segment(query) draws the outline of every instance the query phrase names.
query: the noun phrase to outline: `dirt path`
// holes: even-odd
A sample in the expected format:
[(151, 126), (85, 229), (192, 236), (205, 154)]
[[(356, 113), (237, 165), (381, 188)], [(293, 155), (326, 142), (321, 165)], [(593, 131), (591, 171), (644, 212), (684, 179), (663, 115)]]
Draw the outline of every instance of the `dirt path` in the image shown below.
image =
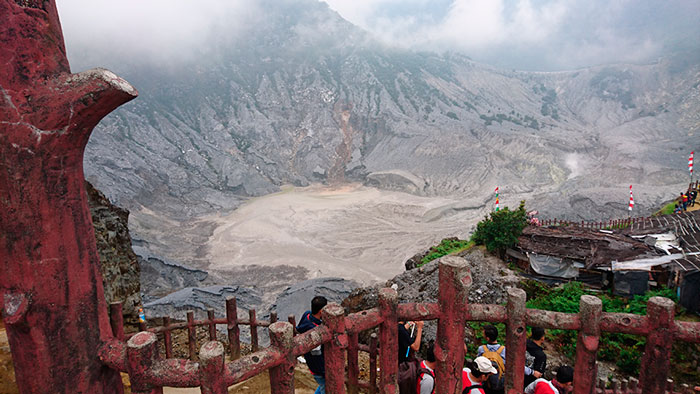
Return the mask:
[(0, 318), (0, 393), (5, 394), (17, 394), (18, 390), (16, 384), (14, 369), (11, 357), (10, 348), (4, 322)]
[[(229, 394), (247, 394), (270, 393), (270, 384), (268, 371), (228, 388)], [(295, 394), (313, 394), (317, 386), (307, 367), (302, 364), (297, 364), (295, 371)], [(180, 388), (164, 387), (163, 394), (201, 394), (200, 388)], [(125, 394), (131, 393), (128, 381), (128, 376), (125, 379)], [(3, 390), (0, 393), (5, 394)]]

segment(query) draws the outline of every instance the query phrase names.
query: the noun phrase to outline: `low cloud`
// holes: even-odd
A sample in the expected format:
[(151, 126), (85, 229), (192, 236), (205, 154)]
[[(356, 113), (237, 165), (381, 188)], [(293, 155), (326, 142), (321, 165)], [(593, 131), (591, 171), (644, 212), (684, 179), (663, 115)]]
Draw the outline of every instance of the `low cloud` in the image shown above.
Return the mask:
[(392, 45), (419, 50), (458, 51), (484, 62), (506, 67), (547, 70), (572, 68), (618, 62), (646, 62), (661, 54), (663, 48), (674, 45), (673, 40), (698, 40), (700, 31), (695, 20), (700, 13), (700, 2), (689, 0), (648, 0), (642, 3), (629, 0), (488, 0), (450, 0), (442, 13), (434, 10), (437, 5), (418, 0), (407, 1), (418, 13), (407, 16), (393, 0), (365, 0), (357, 7), (352, 7), (343, 0), (324, 0), (344, 17), (373, 33), (379, 39)]
[[(369, 32), (377, 39), (393, 46), (416, 50), (461, 52), (479, 61), (501, 67), (531, 70), (556, 70), (619, 62), (643, 62), (653, 60), (678, 43), (691, 43), (696, 46), (700, 36), (700, 26), (696, 19), (700, 12), (700, 0), (646, 0), (642, 2), (627, 0), (404, 0), (324, 0), (345, 19)], [(164, 68), (175, 67), (183, 61), (195, 61), (243, 36), (242, 44), (250, 44), (250, 39), (264, 37), (278, 22), (294, 24), (295, 10), (319, 9), (319, 16), (328, 17), (315, 0), (203, 0), (195, 1), (135, 0), (106, 1), (57, 0), (70, 62), (76, 71), (94, 66), (107, 66), (118, 72), (129, 62)], [(288, 30), (297, 35), (283, 45), (305, 47), (316, 45), (326, 46), (344, 36), (345, 27), (334, 20), (309, 22), (307, 14), (306, 20)], [(269, 17), (276, 9), (282, 20), (269, 21)], [(365, 39), (361, 36), (345, 36), (348, 41)], [(338, 42), (344, 46), (350, 42)]]
[(224, 38), (231, 39), (244, 30), (255, 26), (263, 12), (256, 0), (232, 0), (228, 1), (210, 0), (185, 1), (147, 0), (121, 0), (116, 2), (104, 0), (58, 0), (57, 5), (63, 29), (69, 60), (80, 68), (95, 67), (111, 60), (122, 61), (126, 58), (134, 59), (154, 65), (166, 67), (170, 63), (190, 60), (210, 48), (212, 43)]

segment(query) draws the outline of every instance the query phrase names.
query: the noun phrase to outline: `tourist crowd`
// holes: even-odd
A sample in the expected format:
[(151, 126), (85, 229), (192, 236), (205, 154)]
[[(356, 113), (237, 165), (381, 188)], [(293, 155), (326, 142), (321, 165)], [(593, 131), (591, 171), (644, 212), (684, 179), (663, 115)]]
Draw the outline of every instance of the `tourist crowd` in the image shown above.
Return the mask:
[[(417, 357), (421, 345), (424, 322), (398, 322), (398, 339), (399, 383), (400, 393), (423, 394), (433, 394), (435, 389), (435, 370), (437, 361), (434, 350), (435, 345), (433, 340), (428, 343), (425, 350), (426, 357), (422, 360)], [(484, 327), (485, 344), (479, 346), (475, 359), (466, 359), (462, 371), (462, 394), (503, 394), (505, 390), (505, 377), (506, 347), (498, 343), (498, 329), (491, 324)], [(526, 346), (525, 384), (523, 388), (525, 394), (562, 394), (570, 392), (573, 388), (573, 368), (566, 365), (558, 366), (551, 381), (543, 378), (547, 365), (547, 357), (544, 351), (545, 329), (533, 327)], [(323, 347), (318, 346), (304, 355), (305, 361), (318, 385), (315, 394), (325, 394), (325, 375)], [(303, 314), (296, 329), (300, 333), (304, 333), (321, 324), (321, 311), (327, 303), (326, 297), (317, 296), (312, 299), (311, 309)]]

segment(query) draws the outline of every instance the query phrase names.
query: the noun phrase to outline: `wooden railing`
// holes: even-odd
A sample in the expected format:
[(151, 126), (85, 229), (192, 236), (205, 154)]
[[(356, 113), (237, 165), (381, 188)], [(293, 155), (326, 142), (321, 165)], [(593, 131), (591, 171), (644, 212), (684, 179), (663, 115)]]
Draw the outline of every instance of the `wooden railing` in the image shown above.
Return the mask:
[[(627, 218), (613, 219), (598, 221), (571, 221), (571, 220), (555, 218), (551, 219), (539, 219), (539, 224), (543, 226), (576, 226), (584, 228), (597, 229), (619, 229), (632, 227), (638, 229), (643, 229), (654, 226), (654, 221), (659, 225), (663, 225), (663, 218), (651, 217), (629, 217)], [(700, 190), (700, 180), (689, 183), (688, 189)], [(665, 224), (669, 224), (667, 220)]]
[(691, 217), (692, 213), (686, 212), (682, 212), (671, 216), (667, 215), (644, 217), (636, 217), (594, 222), (561, 220), (560, 218), (539, 220), (539, 225), (544, 226), (556, 226), (567, 227), (572, 226), (593, 229), (607, 229), (611, 230), (618, 229), (644, 230), (648, 228), (655, 228), (669, 226), (674, 226), (674, 222), (697, 227)]
[(596, 229), (618, 229), (632, 227), (644, 228), (653, 226), (652, 217), (636, 217), (632, 218), (628, 218), (603, 221), (573, 221), (555, 218), (553, 219), (546, 219), (540, 220), (540, 225), (545, 226), (563, 226), (561, 227), (575, 226), (583, 228)]
[[(186, 322), (171, 323), (170, 317), (163, 317), (163, 325), (149, 328), (145, 322), (139, 322), (139, 331), (146, 331), (158, 334), (162, 334), (165, 357), (171, 358), (173, 353), (172, 346), (171, 331), (179, 329), (186, 329), (188, 333), (189, 358), (194, 361), (197, 345), (196, 328), (203, 326), (208, 327), (209, 340), (216, 341), (216, 325), (226, 325), (228, 333), (229, 353), (232, 359), (239, 358), (241, 353), (240, 346), (240, 325), (250, 326), (251, 349), (256, 352), (259, 348), (258, 327), (268, 327), (273, 323), (277, 322), (277, 312), (271, 312), (269, 321), (257, 319), (255, 309), (249, 309), (247, 319), (239, 319), (237, 313), (237, 302), (236, 297), (226, 299), (226, 318), (215, 318), (214, 309), (207, 309), (207, 320), (194, 320), (194, 311), (186, 311)], [(110, 305), (110, 323), (115, 337), (121, 340), (128, 340), (136, 333), (124, 334), (124, 327), (122, 305), (119, 301)], [(295, 327), (295, 317), (291, 315), (287, 319)]]
[[(223, 344), (214, 340), (204, 343), (199, 352), (199, 362), (181, 359), (161, 358), (158, 350), (156, 333), (169, 330), (156, 328), (134, 334), (126, 343), (119, 338), (119, 332), (101, 348), (101, 359), (107, 366), (129, 374), (134, 394), (161, 393), (161, 386), (186, 387), (201, 387), (203, 393), (222, 394), (227, 393), (227, 387), (269, 370), (271, 393), (294, 393), (294, 359), (323, 343), (326, 369), (326, 389), (328, 393), (357, 393), (361, 387), (371, 392), (397, 393), (398, 359), (397, 325), (399, 320), (437, 320), (436, 359), (436, 394), (461, 393), (461, 373), (464, 356), (464, 327), (467, 321), (480, 321), (506, 324), (507, 367), (506, 372), (507, 393), (512, 394), (522, 392), (524, 373), (527, 326), (578, 331), (574, 394), (603, 393), (603, 389), (595, 387), (597, 374), (596, 358), (602, 332), (615, 332), (646, 336), (646, 346), (641, 363), (641, 377), (625, 384), (625, 393), (661, 394), (673, 390), (669, 385), (671, 347), (674, 341), (700, 343), (700, 323), (674, 321), (674, 302), (666, 298), (652, 297), (648, 303), (646, 316), (616, 313), (603, 313), (601, 299), (586, 295), (581, 297), (579, 314), (570, 314), (525, 308), (526, 295), (522, 289), (508, 288), (507, 305), (468, 304), (467, 297), (471, 279), (465, 260), (452, 256), (445, 256), (439, 260), (439, 294), (437, 303), (415, 303), (399, 304), (397, 291), (389, 288), (379, 290), (379, 307), (344, 316), (343, 307), (330, 303), (322, 311), (323, 325), (295, 337), (293, 324), (289, 322), (269, 323), (271, 346), (225, 363)], [(358, 333), (375, 328), (379, 329), (379, 381), (374, 374), (368, 382), (355, 384), (358, 374), (357, 351), (362, 349), (358, 342)], [(199, 322), (189, 319), (187, 326), (226, 324), (231, 329), (230, 320), (210, 318)], [(371, 365), (369, 371), (376, 375), (376, 365)], [(170, 330), (183, 325), (166, 325)], [(622, 392), (622, 383), (614, 392)], [(371, 353), (377, 347), (368, 346)]]

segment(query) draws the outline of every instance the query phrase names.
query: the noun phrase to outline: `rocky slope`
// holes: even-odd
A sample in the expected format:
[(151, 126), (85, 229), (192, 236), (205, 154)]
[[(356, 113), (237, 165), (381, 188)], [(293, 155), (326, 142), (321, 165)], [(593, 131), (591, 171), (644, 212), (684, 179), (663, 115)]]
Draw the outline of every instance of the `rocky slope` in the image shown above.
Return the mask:
[(207, 212), (237, 207), (243, 199), (276, 191), (281, 184), (338, 183), (354, 180), (380, 187), (424, 195), (488, 196), (496, 184), (513, 197), (535, 200), (542, 213), (573, 219), (592, 219), (626, 213), (624, 185), (637, 184), (637, 208), (643, 213), (667, 198), (687, 180), (686, 155), (698, 141), (700, 68), (697, 55), (682, 54), (647, 65), (610, 65), (565, 72), (536, 73), (494, 69), (457, 54), (416, 53), (383, 47), (319, 2), (307, 0), (265, 3), (270, 13), (252, 30), (212, 43), (197, 60), (158, 69), (127, 58), (115, 68), (139, 89), (141, 96), (103, 121), (91, 138), (86, 155), (86, 171), (102, 190), (126, 207), (145, 207), (175, 218), (189, 218)]
[[(316, 0), (254, 1), (266, 10), (265, 17), (231, 35), (219, 35), (187, 60), (156, 66), (141, 59), (120, 59), (109, 66), (139, 88), (140, 96), (105, 119), (92, 134), (85, 156), (86, 175), (111, 198), (132, 211), (131, 229), (148, 270), (149, 301), (175, 289), (214, 285), (251, 287), (264, 286), (267, 294), (261, 305), (269, 306), (286, 286), (311, 277), (306, 267), (290, 263), (274, 270), (250, 263), (233, 252), (223, 258), (231, 265), (216, 279), (213, 272), (179, 267), (184, 264), (202, 270), (210, 266), (208, 245), (219, 224), (210, 218), (237, 207), (248, 199), (280, 190), (281, 185), (338, 184), (353, 182), (430, 197), (446, 197), (459, 202), (420, 214), (421, 225), (449, 217), (466, 231), (493, 203), (493, 187), (500, 186), (502, 201), (509, 206), (524, 198), (545, 217), (575, 220), (627, 216), (628, 184), (635, 184), (636, 214), (644, 214), (675, 195), (687, 181), (686, 159), (697, 143), (700, 124), (700, 60), (696, 52), (679, 53), (651, 64), (608, 65), (563, 72), (525, 72), (498, 69), (472, 61), (464, 55), (415, 52), (385, 47)], [(391, 244), (402, 229), (380, 226), (372, 245)], [(368, 240), (350, 245), (357, 254), (368, 250)], [(408, 256), (426, 245), (409, 245)], [(277, 227), (259, 231), (280, 232)], [(279, 249), (283, 259), (289, 250)]]

